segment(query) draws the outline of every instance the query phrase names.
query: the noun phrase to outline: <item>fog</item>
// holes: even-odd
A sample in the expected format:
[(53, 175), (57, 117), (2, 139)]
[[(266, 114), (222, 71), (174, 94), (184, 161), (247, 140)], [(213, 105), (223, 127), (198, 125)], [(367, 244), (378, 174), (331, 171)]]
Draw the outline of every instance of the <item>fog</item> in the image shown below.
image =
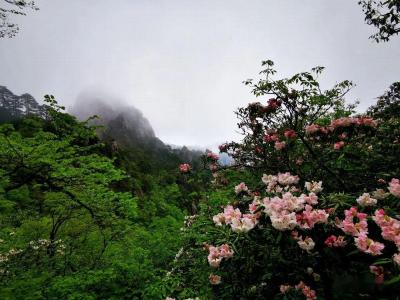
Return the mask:
[(241, 81), (258, 76), (261, 60), (270, 59), (275, 61), (280, 76), (288, 76), (296, 72), (306, 71), (319, 64), (327, 68), (321, 79), (324, 87), (329, 88), (336, 82), (346, 79), (353, 80), (357, 85), (348, 96), (348, 101), (361, 100), (359, 111), (365, 110), (392, 82), (399, 80), (398, 73), (400, 65), (400, 37), (395, 37), (388, 43), (377, 44), (368, 38), (375, 30), (364, 23), (364, 16), (356, 0), (251, 0), (209, 0), (195, 1), (173, 0), (84, 0), (37, 0), (40, 10), (15, 19), (20, 25), (21, 31), (14, 39), (0, 39), (0, 83), (18, 94), (29, 92), (39, 101), (46, 94), (53, 94), (64, 105), (72, 107), (78, 96), (93, 90), (103, 91), (115, 99), (138, 108), (150, 122), (157, 136), (165, 142), (178, 145), (214, 146), (218, 143), (235, 138), (236, 121), (233, 110), (255, 99)]

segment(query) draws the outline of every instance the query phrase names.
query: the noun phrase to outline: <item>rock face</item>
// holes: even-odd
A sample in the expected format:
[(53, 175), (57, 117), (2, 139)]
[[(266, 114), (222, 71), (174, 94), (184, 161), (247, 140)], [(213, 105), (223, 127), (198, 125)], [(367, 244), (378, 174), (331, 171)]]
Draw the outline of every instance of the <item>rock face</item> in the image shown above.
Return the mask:
[(7, 122), (17, 120), (26, 116), (34, 114), (44, 116), (45, 110), (44, 106), (38, 104), (38, 102), (29, 94), (23, 94), (19, 96), (15, 95), (8, 89), (4, 86), (0, 86), (0, 122)]
[(70, 112), (81, 120), (85, 120), (94, 115), (98, 115), (98, 119), (91, 121), (94, 125), (103, 125), (104, 127), (98, 130), (98, 134), (103, 140), (111, 143), (113, 147), (129, 149), (130, 152), (140, 151), (148, 158), (163, 165), (171, 164), (175, 169), (178, 162), (192, 162), (200, 157), (203, 152), (190, 150), (186, 147), (175, 147), (174, 149), (160, 140), (156, 135), (149, 121), (143, 116), (142, 112), (135, 107), (119, 104), (113, 99), (106, 96), (98, 96), (87, 94), (82, 94), (77, 100)]
[(91, 98), (88, 94), (79, 98), (74, 106), (71, 110), (71, 113), (81, 120), (85, 120), (94, 115), (99, 117), (90, 122), (95, 125), (102, 125), (105, 127), (98, 132), (103, 139), (114, 139), (120, 144), (126, 146), (132, 146), (156, 144), (160, 146), (165, 146), (155, 135), (154, 131), (150, 123), (139, 110), (132, 106), (116, 105), (107, 104), (109, 100), (112, 104), (112, 99), (103, 99), (96, 97)]

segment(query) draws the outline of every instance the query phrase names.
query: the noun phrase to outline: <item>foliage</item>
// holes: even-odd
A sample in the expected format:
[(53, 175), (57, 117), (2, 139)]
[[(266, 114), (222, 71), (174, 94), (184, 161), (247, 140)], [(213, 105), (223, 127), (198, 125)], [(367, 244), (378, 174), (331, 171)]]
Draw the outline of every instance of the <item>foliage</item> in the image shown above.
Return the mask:
[(184, 209), (180, 201), (181, 192), (173, 176), (168, 181), (148, 175), (149, 189), (145, 194), (136, 193), (143, 183), (133, 176), (146, 176), (142, 173), (130, 174), (115, 166), (114, 159), (107, 157), (107, 148), (98, 140), (94, 128), (88, 126), (88, 122), (79, 122), (72, 116), (63, 112), (63, 107), (58, 105), (53, 96), (46, 96), (47, 108), (44, 118), (31, 116), (12, 124), (5, 124), (0, 127), (0, 298), (5, 299), (122, 299), (141, 299), (145, 290), (166, 270), (180, 244), (179, 230), (183, 221)]
[(389, 41), (392, 36), (400, 33), (400, 0), (362, 0), (358, 2), (362, 9), (365, 14), (365, 20), (367, 24), (372, 25), (377, 28), (378, 32), (369, 37), (373, 39), (377, 42), (385, 42)]

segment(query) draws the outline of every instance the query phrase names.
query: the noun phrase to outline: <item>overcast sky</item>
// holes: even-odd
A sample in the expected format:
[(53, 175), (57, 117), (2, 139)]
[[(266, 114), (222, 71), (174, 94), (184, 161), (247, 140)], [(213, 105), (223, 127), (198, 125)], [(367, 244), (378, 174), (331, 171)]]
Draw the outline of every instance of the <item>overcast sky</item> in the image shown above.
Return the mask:
[(347, 78), (358, 84), (348, 97), (348, 101), (361, 100), (360, 110), (367, 108), (392, 82), (400, 80), (400, 37), (395, 37), (388, 43), (377, 44), (367, 38), (375, 30), (364, 23), (364, 16), (356, 0), (159, 0), (38, 0), (40, 10), (18, 18), (21, 30), (14, 39), (0, 39), (0, 85), (5, 85), (17, 94), (28, 92), (39, 100), (47, 93), (54, 94), (62, 104), (71, 107), (80, 93), (90, 91), (112, 95), (139, 108), (150, 121), (157, 135), (164, 141), (173, 144), (207, 146), (235, 138), (236, 121), (233, 110), (255, 99), (241, 81), (250, 78), (257, 78), (261, 60), (270, 59), (275, 61), (280, 76), (288, 76), (296, 72), (306, 71), (319, 64), (327, 68), (321, 79), (324, 87), (329, 88), (336, 82)]

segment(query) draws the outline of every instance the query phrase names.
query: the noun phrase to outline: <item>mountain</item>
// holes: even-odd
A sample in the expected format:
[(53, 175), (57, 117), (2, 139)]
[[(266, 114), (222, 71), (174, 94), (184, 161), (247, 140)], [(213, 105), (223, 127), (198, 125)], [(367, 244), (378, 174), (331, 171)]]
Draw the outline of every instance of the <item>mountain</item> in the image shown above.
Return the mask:
[(149, 169), (148, 161), (151, 161), (152, 169), (157, 170), (157, 168), (170, 169), (176, 168), (179, 163), (187, 162), (190, 163), (199, 163), (199, 159), (203, 152), (201, 151), (191, 150), (186, 147), (171, 147), (160, 140), (156, 135), (149, 121), (137, 108), (119, 103), (117, 100), (109, 96), (98, 96), (94, 94), (86, 93), (80, 95), (70, 111), (70, 113), (82, 120), (86, 120), (95, 114), (98, 118), (91, 121), (92, 125), (103, 125), (98, 131), (99, 136), (106, 142), (124, 151), (129, 158), (136, 161), (141, 161), (142, 169)]
[(85, 120), (94, 115), (98, 116), (98, 118), (91, 121), (91, 124), (96, 125), (104, 125), (103, 129), (98, 130), (99, 135), (106, 140), (116, 140), (120, 145), (129, 147), (134, 146), (145, 146), (157, 144), (160, 148), (165, 146), (155, 135), (154, 131), (150, 123), (139, 110), (132, 106), (126, 106), (118, 104), (109, 105), (108, 101), (112, 102), (112, 99), (106, 99), (94, 96), (86, 95), (81, 95), (77, 100), (70, 113), (74, 115), (81, 120)]
[[(103, 140), (110, 150), (110, 152), (117, 152), (121, 155), (121, 159), (132, 162), (139, 171), (145, 173), (152, 172), (156, 172), (160, 169), (168, 170), (172, 169), (176, 169), (179, 163), (187, 162), (193, 164), (198, 164), (202, 151), (191, 150), (186, 147), (172, 147), (166, 144), (156, 137), (155, 133), (150, 123), (143, 115), (141, 111), (132, 106), (117, 104), (115, 100), (106, 96), (99, 97), (88, 94), (82, 94), (69, 112), (81, 120), (85, 120), (92, 116), (96, 115), (99, 117), (90, 121), (91, 125), (101, 125), (97, 131), (99, 137)], [(13, 122), (30, 115), (46, 116), (46, 105), (40, 105), (30, 94), (14, 95), (10, 90), (3, 86), (0, 86), (0, 123)]]
[(0, 122), (8, 122), (17, 120), (31, 114), (44, 116), (45, 110), (44, 106), (38, 104), (34, 97), (26, 93), (19, 96), (15, 95), (8, 89), (4, 86), (0, 86)]

